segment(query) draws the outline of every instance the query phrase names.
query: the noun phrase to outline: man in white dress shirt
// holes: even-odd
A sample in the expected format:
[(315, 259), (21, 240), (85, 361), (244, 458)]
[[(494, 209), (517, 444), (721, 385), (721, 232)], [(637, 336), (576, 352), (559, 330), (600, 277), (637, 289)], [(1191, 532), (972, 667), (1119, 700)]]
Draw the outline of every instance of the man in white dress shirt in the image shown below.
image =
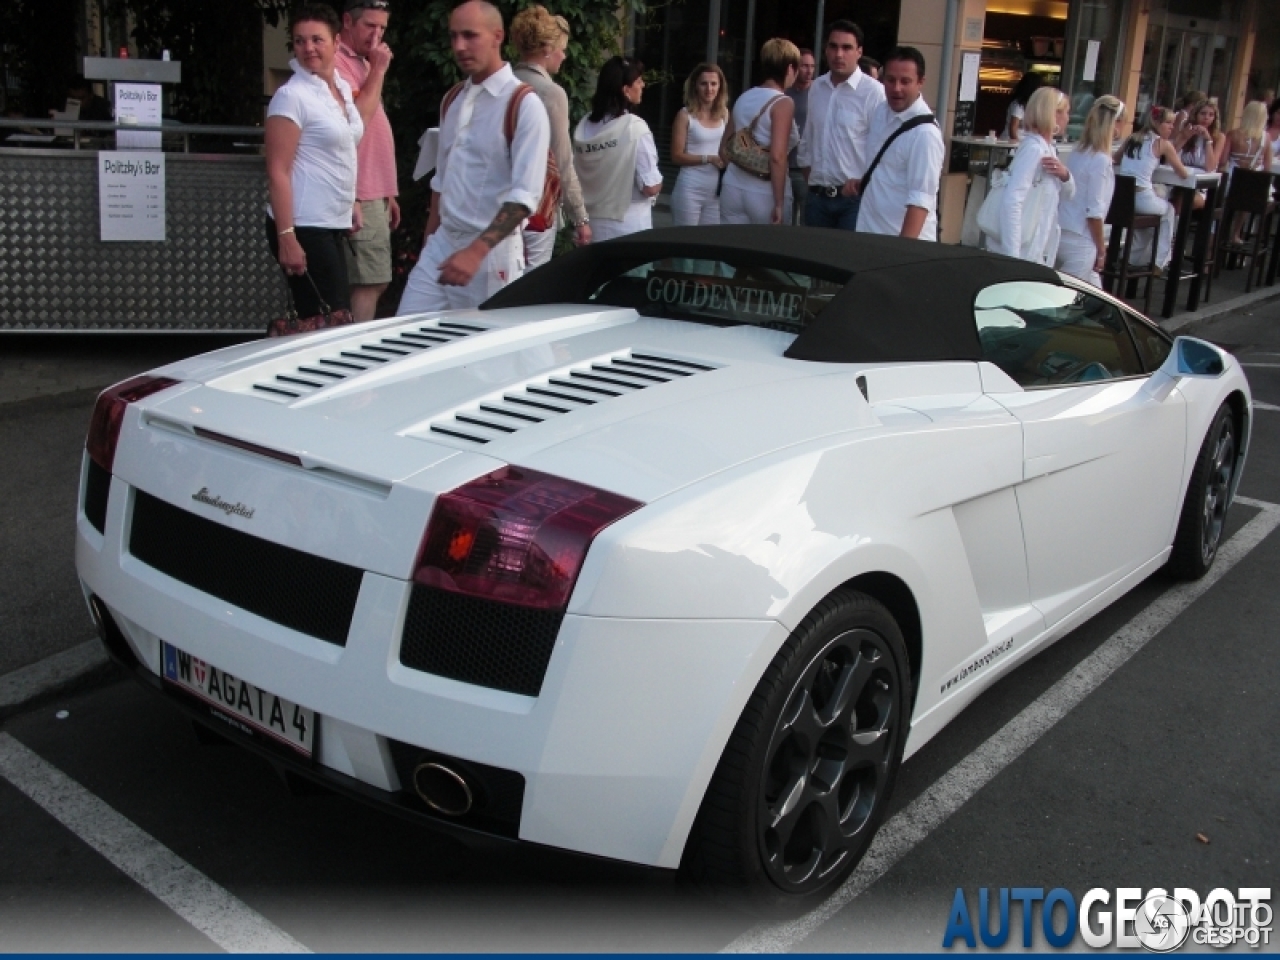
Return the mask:
[(525, 95), (519, 102), (514, 134), (509, 147), (503, 125), (510, 99), (520, 85), (510, 66), (502, 60), (503, 24), (500, 12), (485, 0), (469, 0), (453, 10), (450, 19), (450, 39), (456, 63), (467, 79), (441, 119), (436, 173), (431, 182), (431, 204), (424, 247), (409, 279), (397, 314), (475, 307), (524, 272), (524, 251), (519, 225), (538, 207), (545, 182), (550, 133), (546, 111), (537, 95)]
[(807, 118), (798, 150), (798, 163), (806, 172), (808, 188), (804, 221), (806, 225), (855, 230), (858, 216), (860, 179), (872, 157), (867, 151), (870, 122), (875, 109), (886, 100), (882, 86), (859, 69), (858, 61), (862, 54), (862, 29), (848, 20), (835, 20), (828, 28), (824, 52), (829, 70), (814, 82), (809, 93)]
[[(944, 155), (943, 139), (937, 122), (929, 121), (908, 130), (894, 140), (882, 156), (863, 192), (858, 224), (859, 232), (894, 235), (931, 241), (937, 240), (937, 198)], [(922, 94), (925, 66), (923, 55), (916, 48), (903, 46), (895, 49), (885, 61), (882, 76), (886, 99), (878, 108), (872, 122), (869, 144), (872, 161), (892, 135), (912, 118), (932, 116)]]

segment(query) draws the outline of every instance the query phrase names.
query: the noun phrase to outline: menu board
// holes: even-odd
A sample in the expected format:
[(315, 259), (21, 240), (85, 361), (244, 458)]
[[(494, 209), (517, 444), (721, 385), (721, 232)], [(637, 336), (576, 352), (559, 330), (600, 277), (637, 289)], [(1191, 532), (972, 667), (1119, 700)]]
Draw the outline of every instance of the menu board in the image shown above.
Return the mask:
[[(118, 127), (131, 125), (158, 126), (162, 123), (162, 87), (156, 84), (116, 82), (114, 86), (115, 100), (115, 116)], [(117, 129), (116, 140), (117, 149), (159, 150), (161, 146), (161, 134), (157, 132), (143, 132)]]
[(165, 242), (165, 155), (159, 152), (119, 151), (103, 151), (98, 154), (99, 178), (100, 237), (103, 242), (120, 241)]

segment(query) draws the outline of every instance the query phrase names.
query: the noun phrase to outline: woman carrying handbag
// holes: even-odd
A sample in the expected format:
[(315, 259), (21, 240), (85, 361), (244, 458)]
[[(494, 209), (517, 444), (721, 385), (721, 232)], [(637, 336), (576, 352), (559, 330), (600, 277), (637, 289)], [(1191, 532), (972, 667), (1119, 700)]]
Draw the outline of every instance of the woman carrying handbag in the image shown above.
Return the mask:
[[(1060, 198), (1073, 196), (1075, 185), (1068, 168), (1059, 160), (1053, 142), (1054, 133), (1065, 128), (1069, 111), (1069, 100), (1057, 88), (1043, 87), (1031, 95), (1026, 108), (1021, 140), (1010, 167), (1007, 181), (999, 199), (999, 231), (994, 243), (988, 246), (995, 252), (1053, 267), (1055, 262), (1060, 234), (1058, 211)], [(988, 203), (998, 202), (989, 196)]]
[(356, 189), (356, 147), (363, 133), (363, 124), (348, 83), (335, 70), (339, 25), (331, 6), (311, 2), (296, 8), (289, 27), (295, 58), (291, 63), (293, 74), (271, 99), (265, 130), (265, 148), (270, 202), (266, 223), (269, 246), (286, 276), (296, 314), (315, 322), (313, 329), (350, 322), (350, 288), (342, 245), (350, 233), (360, 228)]
[(792, 202), (787, 153), (800, 141), (794, 122), (794, 101), (782, 91), (794, 82), (799, 70), (800, 50), (788, 40), (775, 37), (764, 44), (761, 51), (761, 71), (766, 78), (762, 84), (744, 92), (734, 105), (721, 145), (721, 156), (727, 163), (721, 194), (721, 222), (728, 224), (783, 224), (789, 222)]

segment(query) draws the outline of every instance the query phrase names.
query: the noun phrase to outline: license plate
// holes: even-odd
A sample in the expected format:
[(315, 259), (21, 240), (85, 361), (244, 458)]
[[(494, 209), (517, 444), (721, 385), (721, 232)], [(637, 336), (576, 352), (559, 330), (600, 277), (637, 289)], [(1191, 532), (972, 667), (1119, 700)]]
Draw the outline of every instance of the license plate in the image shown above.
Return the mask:
[(314, 712), (238, 678), (166, 643), (164, 647), (164, 677), (171, 683), (207, 703), (218, 717), (247, 733), (265, 736), (290, 748), (308, 758), (312, 756), (315, 733), (315, 719)]

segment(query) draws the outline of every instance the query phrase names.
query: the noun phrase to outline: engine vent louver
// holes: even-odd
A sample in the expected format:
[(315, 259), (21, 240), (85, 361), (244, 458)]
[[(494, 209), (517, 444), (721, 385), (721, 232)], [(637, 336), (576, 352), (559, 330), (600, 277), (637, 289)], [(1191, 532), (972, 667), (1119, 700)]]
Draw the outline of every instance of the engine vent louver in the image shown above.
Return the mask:
[(285, 403), (308, 396), (372, 369), (378, 369), (389, 363), (486, 331), (488, 327), (468, 323), (437, 321), (431, 323), (374, 336), (354, 346), (348, 344), (345, 348), (277, 374), (270, 380), (254, 383), (251, 388), (257, 395)]
[(499, 398), (483, 402), (430, 425), (430, 432), (477, 444), (485, 444), (546, 420), (654, 386), (715, 370), (714, 365), (635, 351), (570, 369), (566, 373), (530, 383)]

